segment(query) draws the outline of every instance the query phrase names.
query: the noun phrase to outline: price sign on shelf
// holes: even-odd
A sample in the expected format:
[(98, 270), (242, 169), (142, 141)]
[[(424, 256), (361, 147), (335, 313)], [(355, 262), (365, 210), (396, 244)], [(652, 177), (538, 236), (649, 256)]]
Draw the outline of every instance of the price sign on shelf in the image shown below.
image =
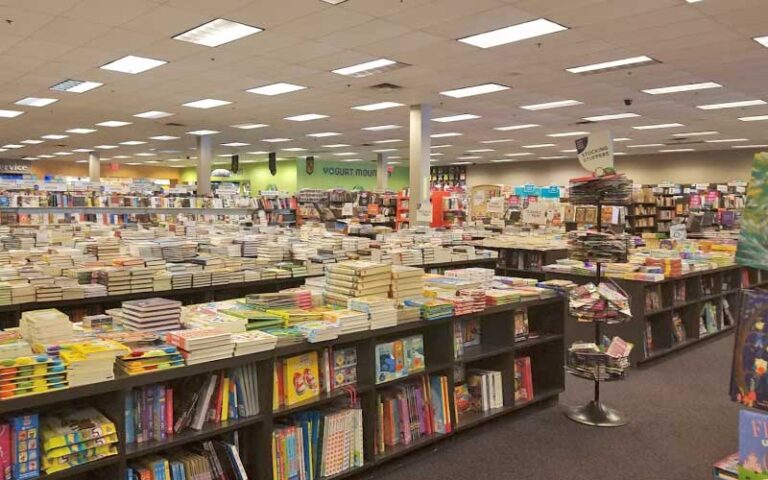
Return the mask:
[(720, 192), (727, 193), (728, 191), (728, 186), (726, 185), (717, 185), (716, 189)]
[(674, 240), (678, 240), (679, 241), (687, 239), (687, 232), (686, 225), (681, 224), (679, 225), (670, 225), (670, 238)]

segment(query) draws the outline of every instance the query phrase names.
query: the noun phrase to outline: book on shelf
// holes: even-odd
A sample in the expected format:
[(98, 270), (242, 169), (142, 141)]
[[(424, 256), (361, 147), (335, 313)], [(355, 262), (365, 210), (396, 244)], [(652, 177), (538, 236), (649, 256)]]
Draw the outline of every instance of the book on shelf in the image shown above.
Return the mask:
[(422, 335), (419, 334), (388, 342), (377, 344), (375, 350), (376, 376), (376, 383), (384, 383), (399, 378), (423, 371), (425, 369), (424, 340)]
[(126, 473), (126, 480), (187, 480), (206, 479), (229, 480), (247, 480), (248, 476), (236, 444), (220, 440), (208, 440), (198, 444), (189, 445), (181, 449), (165, 453), (149, 455), (129, 462)]
[(738, 467), (738, 478), (749, 480), (763, 480), (768, 479), (768, 468), (766, 468), (765, 459), (768, 454), (768, 413), (741, 408), (739, 416), (739, 444)]
[(50, 474), (86, 463), (117, 454), (117, 430), (113, 422), (93, 407), (65, 407), (45, 414), (41, 417), (40, 424), (41, 467), (46, 474)]
[(290, 406), (316, 398), (320, 395), (321, 390), (320, 385), (321, 380), (320, 373), (318, 351), (314, 351), (303, 354), (276, 360), (274, 368), (273, 408), (278, 409), (285, 406)]
[(495, 371), (475, 369), (469, 369), (466, 373), (466, 383), (470, 399), (471, 410), (479, 412), (484, 412), (493, 409), (502, 408), (504, 403), (502, 385), (502, 375), (500, 371)]
[(739, 453), (736, 452), (714, 463), (712, 468), (713, 480), (739, 480), (739, 474), (738, 470), (739, 460)]
[(531, 358), (528, 356), (516, 358), (514, 361), (514, 397), (515, 403), (522, 403), (532, 401), (534, 397), (533, 380), (532, 375)]

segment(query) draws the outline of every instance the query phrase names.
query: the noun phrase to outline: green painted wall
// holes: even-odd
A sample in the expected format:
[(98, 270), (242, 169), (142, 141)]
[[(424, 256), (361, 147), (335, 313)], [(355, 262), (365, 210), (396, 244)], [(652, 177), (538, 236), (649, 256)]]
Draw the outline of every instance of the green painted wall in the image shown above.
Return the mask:
[[(280, 161), (277, 164), (277, 174), (272, 176), (266, 162), (240, 164), (240, 173), (227, 178), (231, 180), (250, 180), (253, 196), (270, 184), (276, 184), (279, 190), (293, 193), (302, 188), (324, 189), (343, 188), (350, 190), (359, 185), (366, 190), (374, 190), (377, 184), (376, 179), (376, 165), (372, 162), (345, 162), (316, 160), (313, 174), (306, 174), (306, 159), (301, 159)], [(409, 185), (409, 168), (396, 166), (388, 180), (388, 188), (394, 191), (399, 191)], [(181, 169), (180, 176), (180, 182), (197, 182), (197, 172), (195, 167)], [(226, 178), (218, 179), (213, 177), (213, 180), (227, 180)], [(228, 167), (214, 165), (213, 168), (222, 167)]]
[[(336, 188), (342, 188), (350, 190), (357, 186), (361, 187), (365, 190), (373, 190), (377, 187), (376, 172), (376, 165), (372, 162), (347, 162), (315, 160), (314, 170), (312, 174), (308, 174), (306, 170), (306, 161), (303, 157), (297, 161), (297, 182), (299, 188), (329, 189)], [(393, 171), (388, 180), (388, 189), (398, 191), (408, 186), (409, 180), (409, 168), (395, 166)]]
[[(227, 178), (213, 178), (213, 180), (250, 180), (251, 184), (252, 195), (257, 195), (259, 190), (263, 190), (267, 185), (276, 184), (278, 189), (282, 191), (293, 192), (297, 191), (296, 160), (286, 160), (277, 162), (277, 173), (273, 177), (269, 171), (267, 162), (252, 163), (240, 164), (240, 173)], [(181, 169), (180, 180), (183, 182), (196, 182), (197, 178), (197, 171), (195, 167)], [(213, 169), (221, 167), (226, 168), (228, 166), (212, 165)]]

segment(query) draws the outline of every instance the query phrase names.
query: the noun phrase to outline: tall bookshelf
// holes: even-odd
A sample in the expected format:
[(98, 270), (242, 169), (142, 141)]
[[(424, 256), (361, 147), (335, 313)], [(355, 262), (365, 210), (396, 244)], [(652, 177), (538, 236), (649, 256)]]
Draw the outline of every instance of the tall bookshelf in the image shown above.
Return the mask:
[[(563, 326), (567, 305), (563, 296), (494, 307), (478, 313), (431, 321), (417, 321), (379, 330), (353, 333), (328, 342), (313, 344), (304, 343), (275, 350), (129, 377), (121, 376), (113, 381), (59, 390), (23, 398), (0, 401), (0, 414), (6, 415), (23, 412), (39, 412), (67, 404), (95, 406), (117, 425), (119, 442), (118, 455), (38, 478), (44, 479), (83, 478), (125, 479), (127, 464), (135, 459), (237, 432), (240, 442), (240, 456), (250, 479), (267, 480), (272, 479), (271, 434), (275, 426), (291, 414), (324, 407), (344, 399), (346, 392), (337, 390), (289, 407), (272, 409), (273, 369), (275, 360), (328, 347), (339, 348), (354, 346), (357, 350), (357, 391), (364, 417), (364, 465), (332, 478), (340, 478), (372, 470), (405, 454), (451, 437), (479, 425), (536, 404), (553, 405), (564, 390)], [(124, 401), (134, 387), (171, 382), (190, 376), (201, 375), (246, 364), (256, 364), (260, 414), (216, 424), (205, 424), (201, 431), (188, 431), (168, 436), (165, 440), (126, 445)], [(425, 375), (444, 374), (448, 379), (448, 392), (453, 392), (453, 370), (458, 364), (501, 371), (504, 385), (503, 406), (491, 411), (475, 412), (455, 418), (453, 431), (422, 438), (408, 445), (398, 445), (377, 453), (374, 449), (377, 396), (382, 390)], [(416, 333), (424, 336), (425, 370), (380, 385), (375, 382), (375, 349), (377, 344)], [(481, 344), (454, 358), (454, 323), (471, 317), (479, 319), (483, 333)], [(534, 397), (526, 402), (515, 402), (513, 392), (515, 358), (530, 357)], [(539, 333), (536, 338), (515, 342), (514, 310), (525, 309), (528, 313), (530, 329)], [(449, 411), (455, 416), (454, 396), (449, 394)]]

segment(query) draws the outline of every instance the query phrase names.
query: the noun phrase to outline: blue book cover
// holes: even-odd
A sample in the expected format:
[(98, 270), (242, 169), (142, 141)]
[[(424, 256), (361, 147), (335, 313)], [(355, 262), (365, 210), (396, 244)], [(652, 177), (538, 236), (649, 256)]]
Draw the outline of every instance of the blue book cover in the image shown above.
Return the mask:
[(133, 394), (132, 392), (126, 396), (125, 401), (125, 427), (126, 443), (130, 444), (136, 442), (135, 431), (134, 404), (133, 399)]
[(433, 376), (429, 378), (429, 380), (431, 393), (430, 398), (434, 415), (435, 423), (434, 427), (436, 433), (446, 433), (444, 413), (443, 410), (443, 394), (441, 380), (440, 376)]
[(740, 414), (739, 437), (739, 480), (763, 480), (768, 479), (768, 414), (751, 410), (741, 409)]

